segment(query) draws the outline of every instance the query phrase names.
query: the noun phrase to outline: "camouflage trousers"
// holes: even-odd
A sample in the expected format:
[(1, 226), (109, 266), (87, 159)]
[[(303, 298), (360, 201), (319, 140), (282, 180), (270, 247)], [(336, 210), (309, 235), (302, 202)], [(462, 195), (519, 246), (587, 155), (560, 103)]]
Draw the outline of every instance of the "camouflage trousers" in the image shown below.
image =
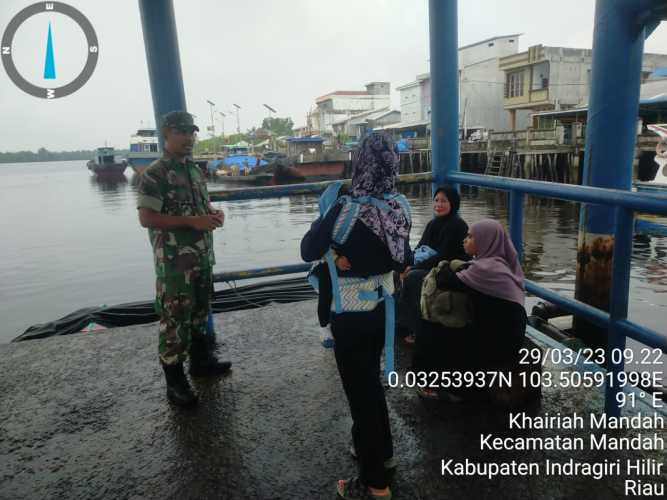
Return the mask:
[(168, 365), (179, 363), (185, 361), (193, 337), (206, 336), (207, 317), (210, 309), (210, 299), (213, 288), (212, 274), (210, 268), (199, 271), (187, 271), (179, 275), (156, 279), (156, 311), (160, 318), (159, 329), (159, 356), (162, 363)]

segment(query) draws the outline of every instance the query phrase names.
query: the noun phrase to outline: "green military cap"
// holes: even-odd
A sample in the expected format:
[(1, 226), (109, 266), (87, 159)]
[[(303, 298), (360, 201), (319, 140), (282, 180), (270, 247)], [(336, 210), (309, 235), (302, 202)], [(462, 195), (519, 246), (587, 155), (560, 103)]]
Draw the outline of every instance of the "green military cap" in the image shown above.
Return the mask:
[(194, 120), (192, 115), (184, 111), (172, 111), (163, 116), (162, 127), (167, 127), (187, 131), (199, 131), (199, 127), (194, 124)]

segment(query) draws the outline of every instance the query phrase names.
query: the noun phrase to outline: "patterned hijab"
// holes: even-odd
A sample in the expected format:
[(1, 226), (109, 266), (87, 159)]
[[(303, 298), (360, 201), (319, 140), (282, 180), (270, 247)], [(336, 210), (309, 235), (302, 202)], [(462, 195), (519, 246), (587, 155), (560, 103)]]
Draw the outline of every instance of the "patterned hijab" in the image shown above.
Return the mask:
[(523, 306), (525, 301), (524, 276), (514, 245), (499, 222), (489, 219), (484, 219), (472, 225), (469, 232), (474, 239), (476, 253), (470, 266), (466, 269), (457, 273), (457, 277), (464, 283), (475, 290), (484, 294), (518, 303)]
[[(359, 201), (361, 205), (359, 220), (364, 224), (386, 244), (394, 261), (404, 263), (406, 259), (405, 251), (406, 243), (409, 239), (410, 225), (407, 215), (403, 211), (398, 201), (393, 199), (383, 200), (385, 195), (396, 194), (395, 183), (395, 177), (398, 173), (398, 158), (389, 135), (383, 132), (373, 132), (363, 138), (353, 157), (353, 163), (351, 187), (351, 196)], [(380, 209), (375, 203), (371, 204), (370, 197), (384, 201), (385, 209)]]

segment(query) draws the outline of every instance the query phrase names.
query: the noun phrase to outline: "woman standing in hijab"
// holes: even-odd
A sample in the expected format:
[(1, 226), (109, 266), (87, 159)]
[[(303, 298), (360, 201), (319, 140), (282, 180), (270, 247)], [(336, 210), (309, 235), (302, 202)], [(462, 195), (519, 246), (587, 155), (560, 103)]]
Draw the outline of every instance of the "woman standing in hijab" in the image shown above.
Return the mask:
[[(459, 193), (453, 187), (445, 185), (440, 187), (435, 191), (433, 199), (433, 209), (434, 217), (427, 225), (415, 250), (413, 261), (419, 261), (407, 268), (401, 276), (402, 284), (398, 307), (398, 312), (401, 324), (411, 333), (404, 339), (409, 343), (414, 343), (416, 334), (419, 327), (420, 313), (419, 308), (422, 284), (426, 274), (442, 260), (468, 260), (463, 248), (463, 242), (468, 230), (468, 226), (458, 214), (460, 203)], [(425, 256), (420, 260), (419, 255)]]
[[(417, 347), (437, 352), (441, 369), (471, 371), (484, 368), (516, 357), (525, 337), (526, 322), (524, 276), (516, 250), (501, 224), (495, 220), (486, 219), (473, 224), (464, 242), (464, 249), (469, 256), (474, 256), (473, 260), (454, 273), (447, 265), (439, 272), (436, 281), (439, 289), (469, 292), (472, 308), (472, 326), (461, 329), (452, 329), (426, 322), (425, 330), (435, 330), (417, 339)], [(431, 391), (420, 391), (423, 396), (435, 396)], [(419, 346), (420, 342), (429, 342), (429, 346)]]
[[(302, 258), (306, 261), (318, 260), (332, 247), (336, 253), (337, 281), (345, 284), (345, 278), (363, 278), (369, 280), (388, 275), (390, 284), (392, 271), (403, 272), (411, 258), (409, 243), (410, 217), (401, 204), (391, 196), (396, 194), (394, 181), (398, 171), (398, 159), (389, 136), (383, 133), (373, 133), (364, 138), (354, 156), (351, 191), (352, 201), (360, 204), (359, 213), (346, 241), (339, 245), (334, 244), (332, 237), (339, 215), (346, 205), (339, 201), (330, 208), (325, 215), (315, 221), (301, 243)], [(388, 469), (394, 466), (392, 440), (384, 391), (380, 378), (380, 361), (385, 335), (385, 303), (379, 300), (372, 310), (361, 312), (331, 312), (331, 329), (335, 341), (334, 352), (343, 387), (348, 400), (353, 421), (352, 432), (354, 454), (359, 459), (360, 473), (358, 478), (337, 481), (337, 494), (344, 499), (370, 498), (390, 499)]]

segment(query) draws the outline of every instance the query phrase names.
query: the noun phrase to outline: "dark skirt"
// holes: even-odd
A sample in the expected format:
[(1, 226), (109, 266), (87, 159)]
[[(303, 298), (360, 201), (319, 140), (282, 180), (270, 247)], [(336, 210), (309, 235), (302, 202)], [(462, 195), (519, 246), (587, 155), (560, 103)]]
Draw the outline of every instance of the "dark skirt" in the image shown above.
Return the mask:
[(420, 307), (421, 291), (424, 279), (430, 270), (415, 269), (410, 271), (404, 280), (398, 297), (397, 306), (397, 321), (399, 325), (407, 330), (412, 334), (416, 334), (419, 327), (419, 321), (421, 321), (421, 312)]

